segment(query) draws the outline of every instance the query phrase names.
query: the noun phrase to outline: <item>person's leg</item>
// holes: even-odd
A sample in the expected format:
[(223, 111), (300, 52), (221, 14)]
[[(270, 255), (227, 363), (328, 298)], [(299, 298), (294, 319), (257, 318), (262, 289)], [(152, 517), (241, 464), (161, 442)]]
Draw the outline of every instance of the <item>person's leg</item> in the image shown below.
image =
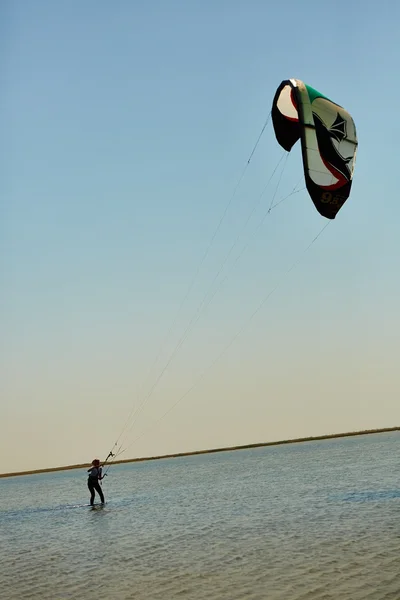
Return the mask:
[(90, 503), (90, 505), (93, 505), (94, 503), (95, 494), (95, 490), (92, 482), (89, 479), (88, 483), (88, 487), (91, 494)]
[(94, 485), (94, 486), (100, 497), (102, 503), (104, 503), (104, 495), (101, 487), (99, 483), (99, 482), (96, 481)]

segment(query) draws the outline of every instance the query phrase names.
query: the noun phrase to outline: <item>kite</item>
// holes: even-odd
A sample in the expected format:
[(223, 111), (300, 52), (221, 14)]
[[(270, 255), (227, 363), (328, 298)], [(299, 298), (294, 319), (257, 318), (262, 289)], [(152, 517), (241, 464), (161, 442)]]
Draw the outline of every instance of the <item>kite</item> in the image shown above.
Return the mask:
[(321, 215), (329, 219), (334, 219), (338, 212), (349, 197), (352, 184), (358, 141), (354, 122), (350, 114), (343, 108), (310, 86), (297, 79), (283, 80), (276, 92), (273, 102), (271, 114), (276, 138), (280, 145), (289, 152), (297, 141), (301, 139), (304, 173), (307, 190), (316, 208)]

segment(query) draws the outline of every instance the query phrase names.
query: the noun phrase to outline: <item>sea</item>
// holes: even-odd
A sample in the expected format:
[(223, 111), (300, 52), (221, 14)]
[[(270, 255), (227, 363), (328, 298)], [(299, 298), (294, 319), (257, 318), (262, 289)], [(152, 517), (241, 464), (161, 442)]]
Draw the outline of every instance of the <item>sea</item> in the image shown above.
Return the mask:
[(85, 469), (0, 479), (0, 599), (5, 600), (129, 600), (400, 600), (400, 431), (132, 463), (112, 466), (102, 484), (107, 504), (90, 508)]

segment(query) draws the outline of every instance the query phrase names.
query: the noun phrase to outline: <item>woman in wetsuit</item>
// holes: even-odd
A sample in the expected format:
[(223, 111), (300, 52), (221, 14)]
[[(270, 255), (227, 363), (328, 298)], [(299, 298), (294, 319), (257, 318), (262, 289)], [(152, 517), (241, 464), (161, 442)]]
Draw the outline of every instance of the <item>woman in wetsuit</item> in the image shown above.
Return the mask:
[(91, 494), (90, 503), (93, 507), (95, 496), (95, 491), (99, 494), (102, 505), (105, 502), (103, 493), (101, 487), (99, 483), (103, 478), (102, 473), (102, 469), (100, 465), (100, 461), (97, 459), (92, 460), (92, 467), (88, 471), (89, 475), (88, 480), (88, 487)]

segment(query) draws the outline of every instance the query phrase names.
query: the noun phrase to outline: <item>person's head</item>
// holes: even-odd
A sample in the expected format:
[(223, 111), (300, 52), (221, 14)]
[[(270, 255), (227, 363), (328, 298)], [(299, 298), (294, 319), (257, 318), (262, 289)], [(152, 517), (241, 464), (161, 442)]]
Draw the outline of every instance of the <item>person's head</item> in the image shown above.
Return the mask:
[(96, 467), (97, 467), (101, 464), (100, 463), (99, 459), (95, 459), (92, 461), (92, 465)]

